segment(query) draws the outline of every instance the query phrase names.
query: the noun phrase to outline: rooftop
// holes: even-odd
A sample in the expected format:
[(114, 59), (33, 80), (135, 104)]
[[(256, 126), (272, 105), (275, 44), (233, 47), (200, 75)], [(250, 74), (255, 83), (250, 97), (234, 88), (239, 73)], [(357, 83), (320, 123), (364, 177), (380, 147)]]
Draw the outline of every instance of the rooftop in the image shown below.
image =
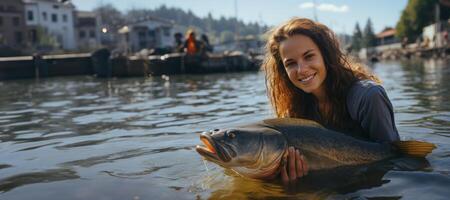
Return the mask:
[(394, 36), (396, 32), (396, 30), (392, 28), (388, 28), (384, 30), (376, 35), (377, 38), (382, 38), (392, 36)]
[(23, 0), (24, 3), (29, 4), (35, 4), (39, 2), (47, 2), (52, 3), (61, 4), (68, 7), (72, 8), (76, 8), (75, 7), (70, 0)]

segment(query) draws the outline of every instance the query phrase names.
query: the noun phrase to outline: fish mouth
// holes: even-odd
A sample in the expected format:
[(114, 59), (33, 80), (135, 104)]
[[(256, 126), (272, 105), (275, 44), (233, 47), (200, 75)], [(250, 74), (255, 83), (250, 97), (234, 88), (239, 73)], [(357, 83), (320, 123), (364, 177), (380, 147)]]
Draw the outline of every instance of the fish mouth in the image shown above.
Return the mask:
[(203, 142), (204, 146), (202, 145), (197, 145), (196, 147), (196, 151), (201, 155), (207, 159), (212, 160), (210, 161), (228, 162), (232, 159), (228, 152), (223, 146), (218, 144), (210, 135), (206, 134), (201, 134), (199, 139)]

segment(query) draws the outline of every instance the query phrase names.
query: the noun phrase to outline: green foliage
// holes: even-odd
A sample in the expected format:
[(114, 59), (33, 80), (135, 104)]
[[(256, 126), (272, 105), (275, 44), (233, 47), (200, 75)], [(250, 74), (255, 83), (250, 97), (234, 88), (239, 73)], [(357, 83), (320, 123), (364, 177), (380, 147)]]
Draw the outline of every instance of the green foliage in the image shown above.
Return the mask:
[(363, 46), (363, 36), (360, 28), (359, 23), (356, 23), (354, 32), (353, 33), (352, 49), (355, 51), (359, 51)]
[(356, 23), (354, 33), (353, 31), (352, 46), (353, 50), (358, 51), (362, 48), (364, 48), (371, 47), (376, 45), (376, 37), (373, 30), (373, 25), (370, 18), (369, 17), (363, 31), (361, 31), (359, 24), (360, 23)]
[(60, 45), (56, 38), (53, 36), (47, 33), (43, 27), (38, 26), (36, 29), (37, 34), (37, 38), (36, 45), (38, 48), (42, 48), (55, 49), (59, 47)]
[(363, 44), (362, 42), (363, 47), (372, 47), (376, 45), (376, 38), (373, 29), (373, 25), (370, 19), (371, 18), (369, 18), (364, 28), (363, 37)]
[(100, 18), (102, 25), (106, 25), (109, 28), (119, 28), (119, 27), (124, 25), (125, 23), (125, 19), (122, 13), (113, 6), (114, 5), (108, 4), (104, 4), (94, 9), (94, 12), (98, 14)]
[[(210, 12), (206, 17), (201, 18), (197, 16), (191, 11), (187, 11), (177, 8), (170, 8), (163, 5), (155, 9), (146, 9), (142, 8), (129, 10), (126, 14), (123, 15), (109, 4), (96, 8), (96, 11), (101, 13), (102, 21), (108, 24), (116, 24), (119, 22), (124, 25), (128, 22), (135, 21), (135, 20), (149, 16), (154, 16), (172, 21), (180, 25), (188, 27), (195, 27), (199, 32), (203, 32), (210, 36), (210, 40), (214, 42), (214, 38), (221, 40), (215, 42), (223, 42), (229, 39), (230, 32), (234, 33), (238, 30), (240, 36), (255, 35), (259, 35), (266, 31), (268, 27), (264, 25), (261, 25), (255, 22), (250, 23), (246, 23), (236, 20), (236, 18), (229, 18), (221, 17), (217, 19), (213, 18)], [(114, 20), (114, 23), (110, 22)]]
[[(415, 39), (420, 36), (425, 26), (435, 23), (435, 6), (440, 0), (409, 0), (407, 6), (402, 12), (400, 19), (397, 23), (396, 27), (396, 31), (397, 37), (402, 38), (407, 37), (411, 41)], [(447, 20), (450, 16), (450, 9), (440, 4), (440, 13), (439, 20)]]

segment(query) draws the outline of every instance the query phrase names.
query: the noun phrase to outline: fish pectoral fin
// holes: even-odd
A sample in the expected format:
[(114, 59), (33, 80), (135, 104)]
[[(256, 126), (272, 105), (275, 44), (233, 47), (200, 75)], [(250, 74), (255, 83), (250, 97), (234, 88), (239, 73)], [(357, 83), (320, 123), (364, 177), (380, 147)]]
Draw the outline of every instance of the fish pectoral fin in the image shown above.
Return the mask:
[(410, 140), (412, 141), (401, 141), (393, 142), (393, 145), (397, 148), (399, 152), (407, 156), (418, 157), (425, 157), (435, 149), (436, 147), (434, 144), (426, 142), (420, 141), (416, 141)]

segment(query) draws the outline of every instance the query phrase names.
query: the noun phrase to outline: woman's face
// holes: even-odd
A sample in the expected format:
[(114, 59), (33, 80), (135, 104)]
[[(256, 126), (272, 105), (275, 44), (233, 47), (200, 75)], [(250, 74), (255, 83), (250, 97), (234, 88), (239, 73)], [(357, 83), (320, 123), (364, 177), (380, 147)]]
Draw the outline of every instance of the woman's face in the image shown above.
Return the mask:
[(322, 55), (317, 45), (308, 37), (304, 35), (294, 35), (280, 43), (280, 55), (286, 71), (291, 82), (298, 88), (307, 93), (311, 93), (317, 97), (323, 95), (325, 90), (325, 81), (327, 73)]

